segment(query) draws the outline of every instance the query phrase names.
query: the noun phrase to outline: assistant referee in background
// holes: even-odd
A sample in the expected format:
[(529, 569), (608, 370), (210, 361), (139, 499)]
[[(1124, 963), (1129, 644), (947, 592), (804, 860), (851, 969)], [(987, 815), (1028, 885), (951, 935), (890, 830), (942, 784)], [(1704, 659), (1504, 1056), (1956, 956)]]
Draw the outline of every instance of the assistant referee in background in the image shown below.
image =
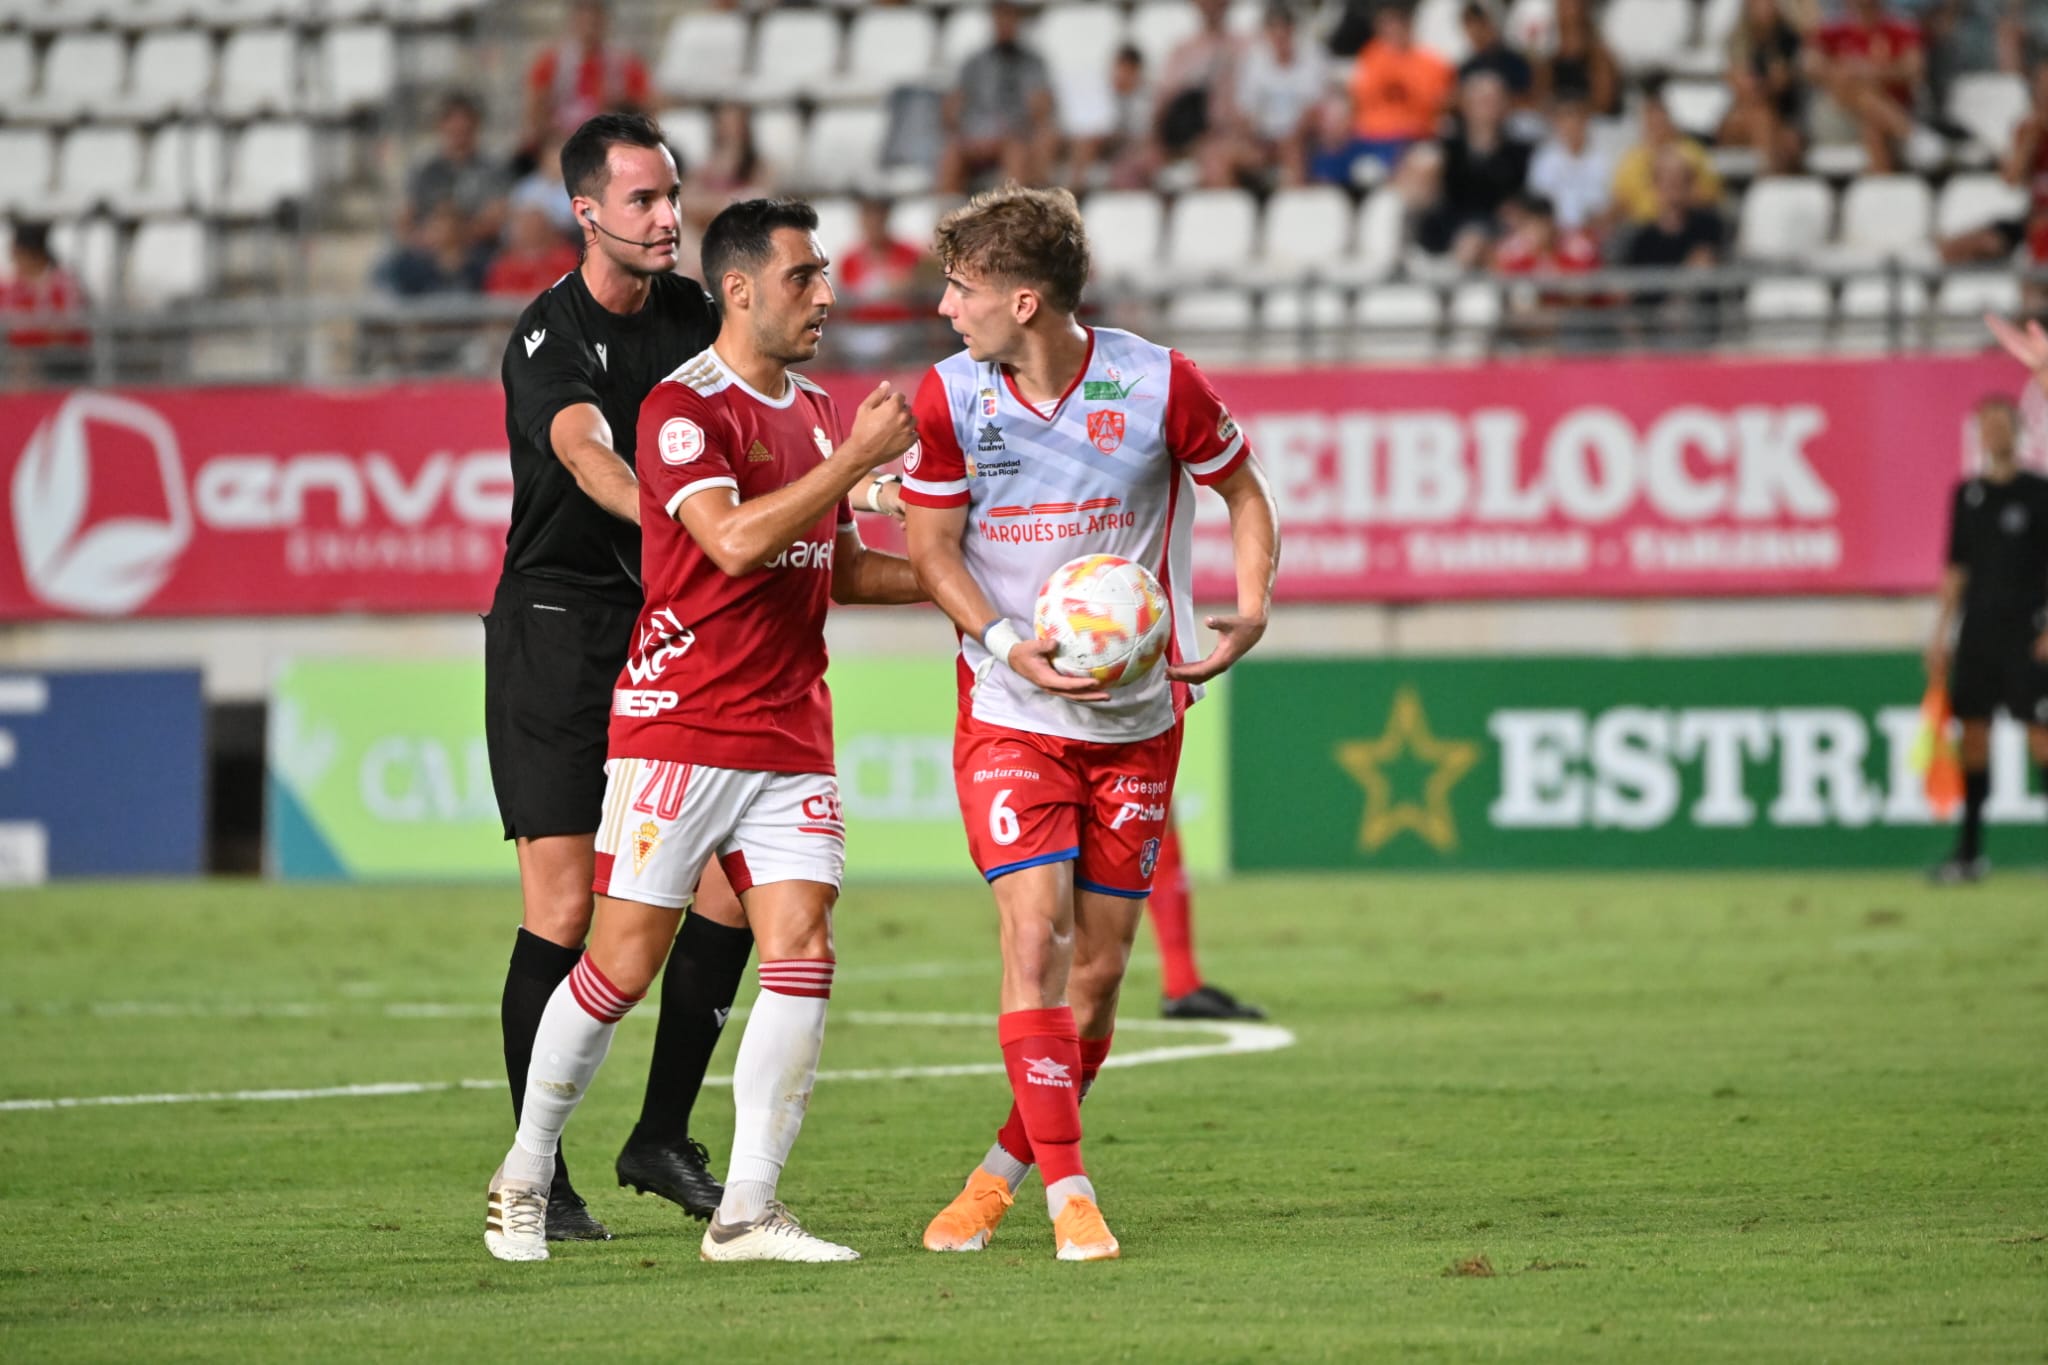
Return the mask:
[[(640, 115), (606, 113), (583, 124), (562, 147), (561, 169), (584, 240), (584, 260), (522, 313), (501, 365), (515, 494), (503, 570), (485, 626), (487, 741), (505, 838), (516, 841), (524, 910), (500, 1002), (504, 1053), (516, 1120), (523, 1103), (535, 1030), (551, 995), (579, 958), (591, 922), (595, 832), (600, 822), (609, 713), (641, 602), (639, 500), (633, 464), (638, 411), (648, 391), (717, 335), (716, 313), (698, 282), (676, 274), (679, 174), (656, 123)], [(691, 1110), (751, 953), (752, 939), (715, 864), (668, 960), (642, 1118), (617, 1161), (620, 1182), (670, 1199), (698, 1218), (710, 1217), (722, 1196), (704, 1148), (687, 1136)], [(549, 1240), (596, 1240), (610, 1237), (571, 1187), (566, 1161), (558, 1159), (546, 1217)]]

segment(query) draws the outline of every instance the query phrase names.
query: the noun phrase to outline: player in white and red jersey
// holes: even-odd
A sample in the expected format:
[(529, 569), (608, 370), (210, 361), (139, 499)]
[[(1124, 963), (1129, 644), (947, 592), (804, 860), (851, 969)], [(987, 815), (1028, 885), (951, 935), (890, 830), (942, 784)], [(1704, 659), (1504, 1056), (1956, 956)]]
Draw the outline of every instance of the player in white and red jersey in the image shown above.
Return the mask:
[[(983, 1249), (1033, 1164), (1041, 1167), (1060, 1260), (1094, 1260), (1118, 1255), (1080, 1158), (1079, 1100), (1110, 1050), (1119, 988), (1166, 827), (1185, 706), (1264, 633), (1277, 554), (1277, 515), (1261, 468), (1203, 374), (1181, 354), (1124, 331), (1082, 327), (1074, 317), (1089, 270), (1084, 227), (1071, 194), (1009, 187), (981, 196), (940, 223), (936, 242), (948, 283), (941, 308), (967, 346), (926, 375), (914, 404), (921, 441), (904, 463), (908, 546), (919, 577), (962, 632), (954, 773), (972, 854), (995, 894), (1004, 945), (999, 1034), (1014, 1099), (1011, 1115), (964, 1190), (925, 1231), (932, 1250)], [(1051, 669), (1052, 645), (1025, 638), (1038, 593), (1052, 571), (1077, 555), (1122, 555), (1152, 568), (1173, 605), (1167, 667), (1113, 693)], [(1236, 614), (1208, 618), (1218, 643), (1198, 659), (1189, 587), (1194, 484), (1213, 486), (1229, 506), (1238, 585)]]
[(561, 1131), (601, 1063), (615, 1026), (660, 971), (704, 866), (716, 856), (736, 891), (760, 952), (760, 989), (739, 1048), (734, 1077), (736, 1128), (723, 1199), (701, 1243), (704, 1260), (857, 1260), (857, 1253), (806, 1233), (775, 1198), (777, 1181), (802, 1121), (819, 1054), (833, 970), (830, 916), (842, 875), (844, 833), (834, 767), (823, 626), (828, 603), (925, 601), (906, 560), (865, 550), (845, 498), (857, 482), (913, 445), (916, 429), (906, 401), (883, 384), (863, 404), (849, 435), (822, 389), (787, 367), (815, 356), (833, 295), (808, 204), (757, 199), (726, 208), (706, 230), (702, 262), (723, 311), (717, 341), (654, 388), (641, 405), (638, 424), (644, 602), (628, 661), (614, 691), (602, 822), (596, 836), (596, 907), (587, 951), (549, 1001), (537, 1033), (517, 1140), (490, 1184), (486, 1244), (502, 1260), (546, 1260), (545, 1202)]

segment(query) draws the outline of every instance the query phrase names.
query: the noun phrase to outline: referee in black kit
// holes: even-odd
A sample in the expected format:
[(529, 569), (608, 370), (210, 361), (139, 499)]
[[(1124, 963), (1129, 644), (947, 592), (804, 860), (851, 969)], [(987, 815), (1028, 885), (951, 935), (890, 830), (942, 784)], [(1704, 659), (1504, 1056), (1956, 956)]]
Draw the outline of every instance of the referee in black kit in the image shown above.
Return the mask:
[[(515, 1116), (523, 1104), (534, 1035), (549, 998), (580, 957), (592, 917), (594, 835), (600, 822), (611, 694), (628, 655), (641, 600), (638, 490), (632, 466), (639, 405), (656, 383), (711, 344), (719, 328), (713, 307), (698, 282), (676, 274), (679, 177), (657, 125), (642, 115), (608, 114), (589, 119), (563, 146), (560, 166), (584, 240), (584, 260), (522, 313), (501, 366), (515, 494), (502, 574), (485, 626), (486, 727), (492, 776), (507, 839), (516, 840), (524, 911), (500, 1002), (503, 1045)], [(740, 906), (713, 860), (668, 959), (644, 1109), (616, 1164), (619, 1183), (670, 1199), (696, 1218), (710, 1218), (723, 1194), (703, 1147), (688, 1137), (690, 1115), (753, 946)], [(549, 1240), (600, 1240), (610, 1236), (571, 1188), (566, 1165), (558, 1159), (546, 1217)], [(855, 490), (855, 505), (901, 515), (892, 475)]]
[[(1999, 707), (2028, 726), (2029, 750), (2048, 791), (2048, 480), (2022, 469), (2018, 461), (2018, 413), (2014, 402), (2001, 396), (1984, 399), (1975, 411), (1983, 470), (1957, 487), (1952, 505), (1947, 569), (1942, 583), (1940, 609), (1926, 661), (1931, 680), (1949, 679), (1952, 708), (1962, 727), (1961, 758), (1966, 780), (1963, 816), (1956, 849), (1930, 876), (1939, 885), (1980, 881), (1988, 870), (1982, 843), (1983, 808), (1989, 793), (1990, 722)], [(2048, 337), (2036, 323), (2024, 332), (1992, 318), (1991, 327), (2008, 350), (2029, 367), (2034, 381), (2048, 393)]]

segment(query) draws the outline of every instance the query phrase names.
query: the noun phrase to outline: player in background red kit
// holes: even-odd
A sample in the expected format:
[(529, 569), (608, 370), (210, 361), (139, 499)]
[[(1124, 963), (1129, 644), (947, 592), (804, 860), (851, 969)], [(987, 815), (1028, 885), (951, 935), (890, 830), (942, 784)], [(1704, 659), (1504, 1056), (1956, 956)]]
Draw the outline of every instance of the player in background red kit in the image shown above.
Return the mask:
[[(936, 241), (948, 284), (939, 308), (966, 345), (926, 375), (915, 402), (921, 444), (905, 460), (906, 539), (919, 577), (962, 634), (954, 771), (970, 849), (997, 902), (1003, 967), (999, 1035), (1014, 1107), (964, 1191), (926, 1228), (925, 1246), (947, 1252), (985, 1249), (1033, 1164), (1041, 1169), (1059, 1260), (1099, 1260), (1119, 1255), (1080, 1156), (1079, 1100), (1109, 1053), (1121, 981), (1166, 831), (1185, 705), (1263, 635), (1278, 555), (1277, 515), (1263, 472), (1206, 378), (1185, 356), (1124, 331), (1083, 327), (1075, 318), (1090, 267), (1084, 226), (1071, 193), (1008, 187), (980, 196), (941, 222)], [(1116, 554), (1151, 568), (1167, 595), (1173, 623), (1164, 665), (1112, 692), (1052, 669), (1053, 644), (1026, 638), (1036, 596), (1052, 572), (1077, 555)], [(1216, 488), (1230, 509), (1238, 610), (1207, 620), (1219, 639), (1208, 657), (1190, 660), (1196, 626), (1188, 593), (1195, 484)]]
[(603, 1059), (616, 1025), (659, 973), (705, 864), (716, 856), (738, 896), (760, 952), (760, 987), (735, 1060), (735, 1133), (723, 1199), (701, 1243), (704, 1260), (846, 1261), (858, 1254), (806, 1232), (774, 1196), (815, 1079), (833, 973), (831, 913), (843, 871), (844, 830), (834, 769), (823, 625), (829, 602), (909, 603), (927, 599), (905, 560), (864, 549), (846, 495), (873, 470), (911, 448), (916, 430), (907, 403), (885, 383), (866, 399), (846, 436), (829, 397), (789, 366), (815, 357), (833, 297), (811, 207), (792, 200), (754, 200), (728, 207), (706, 229), (702, 262), (723, 316), (716, 341), (648, 393), (639, 414), (643, 605), (627, 663), (614, 691), (603, 819), (596, 837), (596, 909), (586, 952), (548, 1002), (537, 1033), (518, 1136), (489, 1186), (485, 1244), (501, 1260), (546, 1260), (545, 1209), (560, 1134)]

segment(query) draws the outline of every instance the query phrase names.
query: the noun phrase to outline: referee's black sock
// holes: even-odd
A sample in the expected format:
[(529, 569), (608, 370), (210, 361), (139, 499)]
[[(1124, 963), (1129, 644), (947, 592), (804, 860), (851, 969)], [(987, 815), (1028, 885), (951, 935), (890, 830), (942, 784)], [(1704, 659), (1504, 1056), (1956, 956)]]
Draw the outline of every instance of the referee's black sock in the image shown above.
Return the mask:
[(1983, 809), (1989, 794), (1990, 778), (1988, 770), (1965, 772), (1963, 814), (1955, 857), (1961, 861), (1971, 861), (1981, 856), (1982, 842)]
[[(582, 947), (562, 947), (521, 927), (517, 933), (501, 998), (501, 1027), (506, 1068), (516, 1123), (521, 1115), (535, 1036), (548, 1001), (582, 955)], [(558, 1151), (555, 1178), (558, 1185), (569, 1184), (565, 1157)]]
[(686, 916), (670, 953), (662, 981), (660, 1007), (642, 1115), (629, 1142), (675, 1145), (688, 1136), (691, 1115), (712, 1056), (745, 973), (755, 941), (750, 929), (729, 927), (695, 914)]

